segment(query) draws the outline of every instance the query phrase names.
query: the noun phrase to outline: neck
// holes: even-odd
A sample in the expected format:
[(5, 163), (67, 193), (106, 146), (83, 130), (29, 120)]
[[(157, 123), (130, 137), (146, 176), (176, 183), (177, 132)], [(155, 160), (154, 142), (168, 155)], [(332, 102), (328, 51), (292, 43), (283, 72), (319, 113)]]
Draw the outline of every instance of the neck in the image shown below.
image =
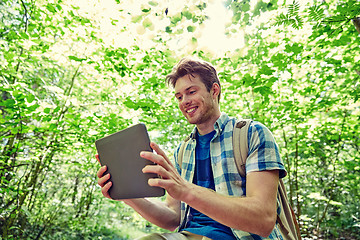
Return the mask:
[(214, 114), (212, 118), (211, 118), (207, 121), (203, 123), (199, 124), (196, 125), (198, 132), (200, 135), (204, 135), (209, 133), (213, 131), (214, 129), (214, 125), (215, 123), (221, 115), (220, 111), (219, 111), (215, 114)]

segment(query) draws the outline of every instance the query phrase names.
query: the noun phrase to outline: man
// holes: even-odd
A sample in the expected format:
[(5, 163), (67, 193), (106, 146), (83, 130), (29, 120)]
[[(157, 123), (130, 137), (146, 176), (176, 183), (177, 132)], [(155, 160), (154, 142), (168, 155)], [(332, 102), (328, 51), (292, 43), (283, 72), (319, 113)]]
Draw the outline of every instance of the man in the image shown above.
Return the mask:
[[(156, 201), (152, 199), (129, 199), (124, 201), (147, 220), (163, 228), (173, 231), (178, 228), (178, 233), (160, 234), (152, 234), (141, 239), (222, 239), (226, 240), (235, 239), (282, 239), (276, 222), (277, 210), (277, 191), (279, 178), (286, 176), (286, 172), (280, 158), (277, 146), (271, 134), (267, 128), (258, 122), (253, 122), (250, 126), (248, 134), (249, 144), (249, 153), (246, 163), (246, 179), (242, 179), (237, 170), (233, 156), (232, 135), (235, 119), (228, 116), (220, 111), (219, 103), (221, 90), (220, 84), (216, 71), (212, 65), (201, 60), (182, 59), (167, 78), (168, 82), (174, 87), (179, 108), (190, 124), (194, 124), (195, 128), (191, 135), (191, 140), (186, 148), (181, 166), (177, 162), (180, 145), (175, 153), (175, 167), (163, 151), (154, 143), (150, 144), (156, 153), (143, 152), (139, 155), (157, 164), (145, 167), (142, 172), (158, 174), (162, 178), (149, 179), (149, 185), (163, 188), (167, 191), (167, 197), (165, 202)], [(110, 198), (108, 192), (112, 183), (108, 182), (110, 175), (103, 175), (107, 166), (103, 166), (98, 173), (98, 183), (102, 188), (103, 196)]]

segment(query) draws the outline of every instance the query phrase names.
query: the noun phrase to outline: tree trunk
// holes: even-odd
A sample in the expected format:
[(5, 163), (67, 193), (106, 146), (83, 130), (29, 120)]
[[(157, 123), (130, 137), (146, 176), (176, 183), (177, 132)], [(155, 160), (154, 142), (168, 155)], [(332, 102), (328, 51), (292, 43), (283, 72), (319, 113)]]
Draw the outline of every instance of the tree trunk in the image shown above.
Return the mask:
[(360, 34), (360, 17), (355, 17), (357, 18), (352, 19), (353, 23), (355, 26), (355, 27), (359, 34)]
[(299, 143), (298, 130), (296, 125), (295, 127), (295, 137), (296, 141), (295, 145), (296, 147), (295, 158), (295, 162), (294, 179), (295, 191), (296, 199), (297, 217), (297, 219), (299, 219), (301, 215), (301, 208), (299, 198), (299, 191), (298, 174), (299, 156), (299, 150), (298, 141)]

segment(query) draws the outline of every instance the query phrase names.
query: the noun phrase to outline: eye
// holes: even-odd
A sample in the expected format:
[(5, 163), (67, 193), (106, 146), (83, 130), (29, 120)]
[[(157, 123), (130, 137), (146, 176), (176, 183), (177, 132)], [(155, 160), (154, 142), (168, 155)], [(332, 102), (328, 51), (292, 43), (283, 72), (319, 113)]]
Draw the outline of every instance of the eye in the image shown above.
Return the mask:
[(182, 96), (176, 96), (176, 98), (179, 102), (182, 98)]
[(197, 93), (196, 92), (196, 90), (192, 90), (188, 93), (193, 94)]

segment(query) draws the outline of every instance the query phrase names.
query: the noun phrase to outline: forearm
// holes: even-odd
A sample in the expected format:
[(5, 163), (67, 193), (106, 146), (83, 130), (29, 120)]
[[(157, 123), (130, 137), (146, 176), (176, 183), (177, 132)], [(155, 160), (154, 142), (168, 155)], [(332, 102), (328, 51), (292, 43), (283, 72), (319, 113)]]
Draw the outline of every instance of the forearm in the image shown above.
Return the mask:
[(256, 234), (265, 237), (269, 235), (273, 229), (276, 222), (276, 210), (277, 202), (276, 197), (278, 184), (279, 174), (277, 170), (272, 171), (254, 172), (247, 174), (246, 197), (237, 197), (221, 195), (211, 190), (191, 184), (187, 186), (188, 188), (185, 195), (183, 196), (183, 200), (192, 207), (213, 219), (229, 227)]
[[(179, 226), (180, 222), (180, 215), (179, 211), (176, 211), (177, 206), (169, 206), (168, 202), (163, 202), (156, 199), (129, 199), (123, 201), (137, 212), (144, 218), (148, 221), (160, 227), (168, 230), (173, 231)], [(179, 207), (180, 210), (180, 204)]]
[(235, 197), (222, 195), (208, 189), (194, 185), (188, 196), (186, 202), (192, 207), (213, 219), (223, 224), (232, 228), (264, 236), (268, 236), (274, 226), (276, 219), (276, 208), (271, 209), (269, 206), (264, 205), (263, 201), (259, 201), (254, 197)]

